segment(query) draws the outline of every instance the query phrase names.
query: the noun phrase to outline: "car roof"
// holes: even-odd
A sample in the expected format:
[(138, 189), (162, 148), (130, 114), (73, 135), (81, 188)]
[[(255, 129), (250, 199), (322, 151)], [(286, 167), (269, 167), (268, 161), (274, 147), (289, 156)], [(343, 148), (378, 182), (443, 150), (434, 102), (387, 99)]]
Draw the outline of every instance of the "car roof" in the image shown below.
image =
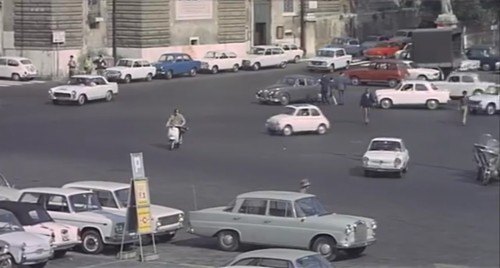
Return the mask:
[(300, 103), (302, 104), (294, 104), (285, 106), (285, 107), (297, 109), (300, 108), (314, 108), (318, 109), (320, 108), (314, 105), (305, 103)]
[(208, 51), (204, 54), (209, 53), (234, 53), (234, 52), (227, 50), (210, 50)]
[(89, 193), (90, 191), (72, 188), (68, 188), (48, 187), (33, 187), (31, 188), (27, 188), (19, 190), (23, 193), (28, 192), (30, 192), (43, 193), (61, 195), (71, 195), (85, 193)]
[(0, 58), (10, 59), (19, 60), (19, 61), (22, 60), (28, 60), (32, 61), (28, 58), (23, 57), (11, 56), (0, 56)]
[(89, 79), (96, 78), (103, 78), (102, 76), (96, 75), (75, 75), (70, 78), (85, 78)]
[(314, 195), (304, 193), (285, 191), (256, 191), (252, 192), (249, 192), (238, 195), (237, 198), (254, 198), (269, 199), (290, 200), (295, 200), (304, 198), (309, 197), (313, 197)]
[(476, 73), (472, 72), (464, 72), (458, 71), (460, 72), (453, 72), (449, 74), (449, 76), (454, 75), (460, 75), (475, 76), (480, 76)]
[(269, 45), (257, 45), (259, 46), (254, 46), (251, 48), (267, 48), (265, 49), (270, 48), (277, 48), (277, 46)]
[(265, 249), (255, 250), (239, 254), (235, 259), (241, 259), (254, 257), (265, 258), (278, 258), (293, 261), (300, 258), (319, 254), (311, 251), (292, 249), (276, 248), (271, 248), (269, 249)]
[(108, 181), (78, 181), (70, 183), (64, 185), (64, 187), (83, 188), (95, 189), (102, 190), (109, 190), (114, 191), (130, 187), (129, 184), (125, 183), (116, 182)]
[(163, 55), (188, 55), (190, 54), (179, 52), (168, 52), (166, 53), (161, 54)]
[(402, 142), (404, 141), (400, 138), (390, 137), (376, 137), (378, 138), (373, 138), (372, 141), (391, 141), (398, 142)]
[(122, 58), (118, 60), (123, 60), (138, 61), (147, 61), (146, 59), (138, 58)]
[(318, 49), (321, 50), (336, 51), (343, 50), (343, 48), (337, 47), (325, 47)]

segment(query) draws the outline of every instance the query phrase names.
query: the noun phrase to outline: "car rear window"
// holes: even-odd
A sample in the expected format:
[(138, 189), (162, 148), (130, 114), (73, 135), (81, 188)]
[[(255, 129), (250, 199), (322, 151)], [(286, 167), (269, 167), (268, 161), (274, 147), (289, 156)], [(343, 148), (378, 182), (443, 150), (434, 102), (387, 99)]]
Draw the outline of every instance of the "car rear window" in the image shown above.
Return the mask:
[(32, 63), (30, 60), (26, 59), (19, 61), (24, 65), (31, 65)]

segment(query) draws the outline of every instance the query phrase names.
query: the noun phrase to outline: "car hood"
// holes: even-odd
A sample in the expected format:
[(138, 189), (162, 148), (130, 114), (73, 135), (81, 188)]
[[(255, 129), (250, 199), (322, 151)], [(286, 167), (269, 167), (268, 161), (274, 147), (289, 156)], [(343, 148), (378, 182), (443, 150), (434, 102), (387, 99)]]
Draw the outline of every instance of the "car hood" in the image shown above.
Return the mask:
[(285, 114), (277, 114), (279, 115), (275, 115), (271, 117), (266, 121), (268, 122), (278, 122), (284, 119), (290, 118), (292, 116)]
[(60, 86), (56, 86), (58, 87), (51, 88), (51, 90), (56, 91), (66, 91), (70, 92), (74, 90), (80, 90), (85, 88), (87, 86), (83, 85), (62, 85)]
[(162, 206), (156, 205), (151, 205), (150, 208), (153, 216), (155, 217), (159, 217), (176, 215), (182, 213), (183, 213), (183, 211), (176, 209)]
[(110, 67), (105, 70), (110, 71), (122, 71), (131, 67), (120, 66), (116, 66), (114, 67)]
[(7, 233), (0, 235), (0, 239), (8, 243), (13, 246), (20, 247), (25, 243), (27, 247), (37, 247), (50, 248), (50, 237), (44, 235), (26, 232), (20, 231), (22, 232), (13, 232)]
[(402, 152), (386, 151), (367, 151), (364, 155), (364, 157), (366, 157), (370, 159), (385, 160), (389, 161), (393, 160), (398, 157), (402, 157)]
[(486, 102), (490, 102), (498, 100), (498, 95), (486, 94), (482, 94), (478, 95), (473, 95), (469, 97), (470, 102), (471, 101)]
[(440, 71), (438, 70), (426, 68), (410, 68), (412, 69), (408, 69), (408, 71), (419, 72), (417, 73), (433, 74), (438, 73), (439, 75)]
[(329, 214), (318, 216), (314, 216), (308, 217), (306, 218), (306, 222), (322, 224), (328, 225), (345, 226), (349, 224), (353, 225), (354, 224), (358, 221), (365, 221), (368, 226), (373, 219), (362, 217), (349, 215), (332, 213), (333, 214)]
[(375, 93), (376, 95), (383, 94), (388, 94), (393, 93), (398, 91), (394, 89), (378, 89), (380, 90), (376, 90)]

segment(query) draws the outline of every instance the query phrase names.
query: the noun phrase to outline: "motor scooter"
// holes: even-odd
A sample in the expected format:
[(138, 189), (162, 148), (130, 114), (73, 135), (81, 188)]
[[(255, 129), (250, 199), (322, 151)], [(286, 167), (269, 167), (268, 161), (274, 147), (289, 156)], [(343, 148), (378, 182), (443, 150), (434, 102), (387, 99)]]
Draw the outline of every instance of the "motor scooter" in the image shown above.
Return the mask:
[(173, 150), (174, 149), (179, 148), (182, 143), (182, 137), (180, 134), (180, 132), (179, 127), (173, 126), (167, 126), (168, 132), (167, 134), (169, 143), (169, 150)]

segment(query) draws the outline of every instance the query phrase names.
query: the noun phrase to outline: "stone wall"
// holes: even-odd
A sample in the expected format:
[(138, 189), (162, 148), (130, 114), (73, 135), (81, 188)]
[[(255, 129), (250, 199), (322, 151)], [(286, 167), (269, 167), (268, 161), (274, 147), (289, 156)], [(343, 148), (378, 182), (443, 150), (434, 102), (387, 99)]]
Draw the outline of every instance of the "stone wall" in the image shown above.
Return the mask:
[(218, 25), (217, 33), (218, 43), (232, 43), (245, 42), (247, 39), (248, 24), (249, 24), (247, 8), (248, 10), (248, 1), (244, 0), (217, 0), (217, 27)]
[(417, 28), (420, 23), (420, 19), (418, 15), (418, 9), (411, 9), (392, 10), (381, 12), (365, 12), (357, 14), (356, 23), (356, 36), (361, 39), (363, 39), (370, 35), (376, 35), (380, 34), (391, 35), (399, 29)]

